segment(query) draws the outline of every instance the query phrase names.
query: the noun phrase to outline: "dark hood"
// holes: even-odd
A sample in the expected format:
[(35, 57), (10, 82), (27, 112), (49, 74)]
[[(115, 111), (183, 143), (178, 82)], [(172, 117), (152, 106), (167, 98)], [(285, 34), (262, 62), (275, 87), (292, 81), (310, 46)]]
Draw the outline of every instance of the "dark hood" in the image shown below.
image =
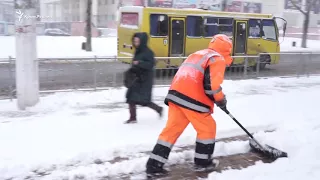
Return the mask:
[(146, 48), (147, 46), (148, 41), (148, 37), (147, 33), (143, 32), (138, 32), (140, 33), (135, 33), (133, 36), (133, 38), (138, 37), (140, 40), (140, 45), (137, 49), (137, 50), (141, 50)]

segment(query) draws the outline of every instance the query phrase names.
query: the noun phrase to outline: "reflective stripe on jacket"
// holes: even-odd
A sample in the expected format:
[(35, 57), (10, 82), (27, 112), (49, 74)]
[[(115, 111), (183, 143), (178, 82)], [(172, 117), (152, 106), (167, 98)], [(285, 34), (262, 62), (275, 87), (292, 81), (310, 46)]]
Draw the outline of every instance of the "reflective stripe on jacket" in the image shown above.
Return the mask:
[(209, 49), (198, 51), (192, 54), (182, 63), (173, 80), (167, 96), (164, 102), (168, 105), (169, 101), (176, 104), (181, 106), (195, 111), (204, 113), (209, 112), (213, 112), (214, 101), (221, 101), (224, 97), (221, 86), (224, 78), (224, 74), (226, 65), (222, 56), (214, 51)]

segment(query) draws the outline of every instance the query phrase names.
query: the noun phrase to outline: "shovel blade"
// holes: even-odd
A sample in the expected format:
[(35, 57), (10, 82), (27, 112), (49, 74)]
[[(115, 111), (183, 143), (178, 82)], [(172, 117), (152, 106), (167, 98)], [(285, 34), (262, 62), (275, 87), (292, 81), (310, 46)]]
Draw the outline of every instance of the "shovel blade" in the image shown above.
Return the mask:
[(249, 144), (253, 151), (263, 155), (269, 158), (275, 159), (279, 158), (288, 157), (288, 155), (287, 153), (273, 147), (265, 144), (263, 148), (258, 145), (254, 140), (250, 139), (249, 142)]

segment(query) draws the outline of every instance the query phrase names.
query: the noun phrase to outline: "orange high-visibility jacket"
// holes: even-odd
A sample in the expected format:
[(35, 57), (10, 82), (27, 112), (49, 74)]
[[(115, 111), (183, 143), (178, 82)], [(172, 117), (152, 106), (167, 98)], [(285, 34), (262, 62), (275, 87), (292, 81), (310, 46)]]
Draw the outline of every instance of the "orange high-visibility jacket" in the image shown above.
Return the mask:
[(224, 58), (216, 52), (210, 49), (204, 49), (196, 52), (192, 54), (182, 63), (173, 80), (167, 96), (166, 95), (165, 103), (171, 102), (185, 108), (204, 113), (213, 113), (214, 101), (219, 101), (224, 100), (225, 96), (220, 85), (221, 85), (224, 79), (224, 76), (226, 65)]

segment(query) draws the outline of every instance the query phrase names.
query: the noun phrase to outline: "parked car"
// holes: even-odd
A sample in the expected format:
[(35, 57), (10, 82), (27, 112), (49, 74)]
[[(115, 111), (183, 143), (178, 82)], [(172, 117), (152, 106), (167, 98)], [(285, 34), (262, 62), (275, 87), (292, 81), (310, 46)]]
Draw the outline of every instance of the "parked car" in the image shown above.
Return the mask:
[(99, 33), (99, 37), (116, 37), (117, 35), (117, 29), (107, 28), (98, 28)]
[(44, 34), (44, 35), (49, 36), (71, 36), (70, 34), (60, 29), (54, 28), (56, 29), (45, 29)]

